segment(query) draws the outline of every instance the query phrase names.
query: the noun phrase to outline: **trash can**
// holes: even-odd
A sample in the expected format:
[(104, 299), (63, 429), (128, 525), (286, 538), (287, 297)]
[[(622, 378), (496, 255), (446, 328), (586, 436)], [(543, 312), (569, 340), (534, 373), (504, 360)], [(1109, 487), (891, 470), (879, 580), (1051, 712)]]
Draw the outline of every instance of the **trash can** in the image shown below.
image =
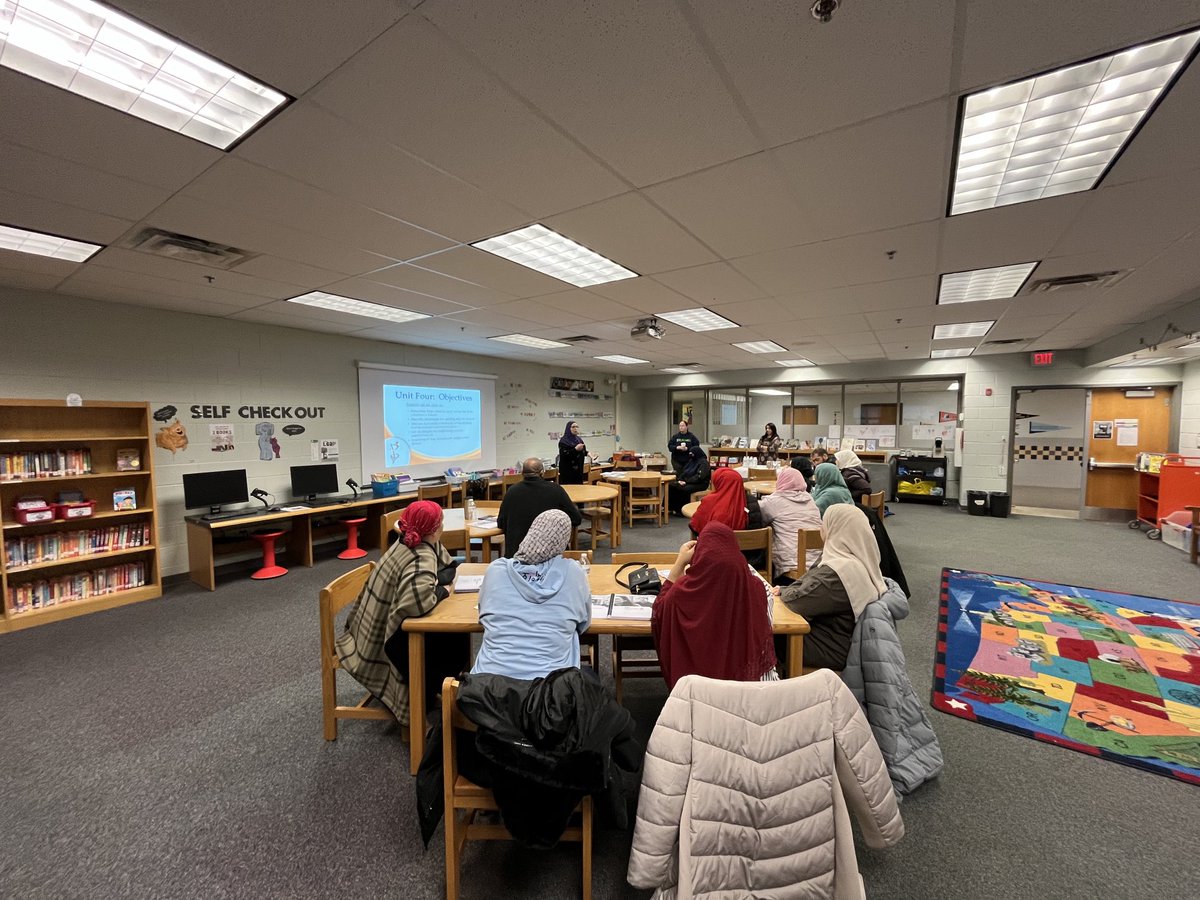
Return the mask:
[(1011, 508), (1011, 497), (1009, 493), (1005, 492), (990, 492), (988, 496), (991, 517), (1006, 518), (1009, 516)]
[(969, 514), (975, 516), (987, 516), (989, 511), (988, 500), (988, 492), (984, 491), (967, 491), (967, 505)]

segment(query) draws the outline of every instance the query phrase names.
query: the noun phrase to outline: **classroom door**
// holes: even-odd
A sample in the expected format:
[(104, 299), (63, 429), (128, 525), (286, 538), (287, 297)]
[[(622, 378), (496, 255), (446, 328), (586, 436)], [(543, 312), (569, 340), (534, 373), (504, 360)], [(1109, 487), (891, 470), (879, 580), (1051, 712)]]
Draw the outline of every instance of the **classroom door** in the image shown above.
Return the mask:
[(1132, 512), (1137, 506), (1137, 475), (1133, 468), (1137, 452), (1166, 452), (1170, 445), (1170, 430), (1173, 387), (1160, 387), (1151, 389), (1093, 388), (1088, 391), (1088, 438), (1085, 510), (1123, 510)]

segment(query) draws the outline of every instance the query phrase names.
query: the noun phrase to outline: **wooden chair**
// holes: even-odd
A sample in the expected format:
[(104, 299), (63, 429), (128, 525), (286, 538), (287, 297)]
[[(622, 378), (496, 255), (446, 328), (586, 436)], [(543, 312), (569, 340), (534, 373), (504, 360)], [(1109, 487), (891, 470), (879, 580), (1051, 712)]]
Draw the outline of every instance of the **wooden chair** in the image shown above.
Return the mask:
[(881, 491), (862, 496), (859, 501), (862, 506), (868, 508), (875, 510), (881, 522), (884, 522), (885, 502), (885, 491)]
[[(334, 632), (336, 618), (339, 612), (358, 598), (375, 565), (372, 561), (338, 577), (325, 586), (319, 593), (321, 675), (324, 736), (326, 740), (337, 740), (337, 720), (341, 718), (391, 720), (393, 715), (368, 692), (356, 706), (337, 705), (336, 671), (342, 667), (336, 650)], [(377, 705), (370, 705), (374, 700)]]
[(509, 487), (522, 481), (524, 476), (519, 473), (514, 474), (506, 474), (501, 476), (500, 491), (502, 499)]
[[(475, 502), (476, 517), (489, 516), (497, 516), (502, 501), (496, 500), (480, 500)], [(497, 535), (488, 539), (492, 543), (490, 558), (495, 559), (503, 552), (504, 535)], [(471, 546), (479, 546), (482, 559), (482, 538), (474, 538), (470, 540)], [(467, 560), (470, 561), (470, 553)]]
[(450, 484), (441, 485), (418, 485), (417, 500), (428, 500), (436, 503), (444, 509), (453, 508), (453, 491)]
[(603, 470), (598, 467), (591, 467), (586, 473), (586, 483), (591, 484), (600, 483), (602, 480)]
[(629, 494), (626, 504), (626, 520), (631, 527), (636, 519), (653, 519), (658, 527), (662, 526), (665, 507), (665, 485), (659, 474), (651, 475), (631, 475), (629, 479)]
[(742, 551), (753, 550), (765, 550), (765, 569), (758, 570), (769, 583), (773, 581), (772, 541), (773, 528), (769, 527), (757, 529), (735, 530), (734, 534), (737, 539), (739, 547)]
[(802, 529), (797, 532), (797, 567), (784, 573), (794, 581), (798, 580), (807, 572), (807, 561), (806, 554), (809, 549), (822, 549), (824, 545), (822, 531), (818, 529)]
[[(475, 784), (458, 773), (455, 729), (474, 731), (475, 727), (457, 708), (458, 681), (446, 677), (442, 689), (443, 765), (444, 789), (446, 892), (447, 900), (458, 900), (462, 851), (468, 840), (512, 840), (512, 836), (502, 824), (475, 823), (478, 810), (497, 810), (498, 806), (490, 790)], [(584, 900), (591, 899), (593, 802), (591, 796), (585, 796), (579, 804), (580, 824), (567, 827), (561, 840), (582, 842), (582, 880)]]
[[(662, 673), (653, 638), (614, 635), (612, 639), (612, 667), (617, 703), (623, 702), (623, 678), (662, 678)], [(632, 562), (644, 563), (655, 568), (670, 568), (678, 554), (674, 552), (613, 552), (611, 561), (614, 566)], [(625, 655), (635, 652), (644, 654), (636, 657)], [(643, 655), (648, 651), (650, 655)]]
[(548, 468), (543, 471), (543, 479), (557, 483), (559, 482), (559, 470), (556, 468)]
[(747, 480), (763, 480), (772, 481), (776, 480), (778, 470), (770, 467), (748, 467), (748, 473)]

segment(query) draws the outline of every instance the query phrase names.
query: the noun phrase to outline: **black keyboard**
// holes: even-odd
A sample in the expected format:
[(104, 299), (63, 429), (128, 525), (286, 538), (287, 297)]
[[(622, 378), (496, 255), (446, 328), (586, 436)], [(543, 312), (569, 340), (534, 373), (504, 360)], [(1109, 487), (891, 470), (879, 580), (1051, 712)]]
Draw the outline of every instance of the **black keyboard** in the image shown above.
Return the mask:
[(353, 497), (334, 497), (314, 500), (297, 501), (311, 508), (320, 508), (348, 504), (354, 502)]
[(218, 514), (208, 514), (201, 516), (201, 520), (205, 522), (214, 522), (240, 518), (250, 517), (259, 515), (261, 511), (254, 509), (248, 509), (239, 511), (216, 513)]

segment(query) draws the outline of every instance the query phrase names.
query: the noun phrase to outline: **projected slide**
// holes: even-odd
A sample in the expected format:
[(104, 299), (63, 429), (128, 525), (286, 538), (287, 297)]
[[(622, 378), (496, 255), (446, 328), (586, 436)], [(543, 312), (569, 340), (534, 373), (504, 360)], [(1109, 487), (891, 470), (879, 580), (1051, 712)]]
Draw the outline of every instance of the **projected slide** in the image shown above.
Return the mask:
[(384, 452), (386, 466), (390, 468), (431, 463), (476, 460), (482, 456), (482, 404), (480, 390), (443, 387), (392, 385), (384, 384), (383, 388)]

